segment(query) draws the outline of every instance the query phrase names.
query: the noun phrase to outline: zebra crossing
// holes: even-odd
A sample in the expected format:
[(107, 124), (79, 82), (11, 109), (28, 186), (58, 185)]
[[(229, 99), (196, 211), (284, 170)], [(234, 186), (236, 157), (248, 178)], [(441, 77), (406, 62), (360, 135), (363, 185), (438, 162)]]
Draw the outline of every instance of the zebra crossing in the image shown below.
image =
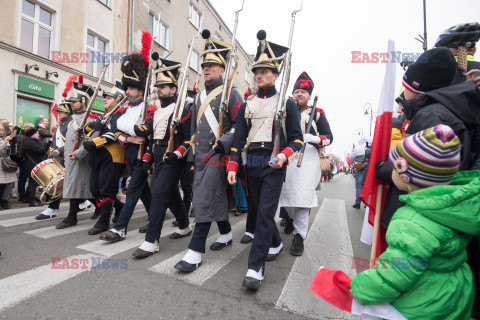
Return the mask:
[[(144, 260), (132, 260), (131, 252), (143, 242), (145, 235), (130, 227), (126, 239), (115, 243), (109, 243), (87, 235), (86, 231), (93, 225), (93, 221), (85, 217), (92, 213), (92, 209), (83, 211), (76, 227), (59, 230), (55, 229), (55, 224), (66, 216), (68, 208), (63, 202), (56, 218), (40, 221), (33, 219), (41, 210), (19, 209), (6, 215), (0, 215), (0, 232), (16, 228), (24, 235), (38, 239), (44, 245), (61, 246), (67, 237), (75, 237), (76, 244), (71, 248), (71, 255), (63, 259), (70, 261), (76, 259), (88, 259), (90, 263), (87, 268), (54, 269), (52, 262), (0, 279), (0, 312), (15, 307), (47, 290), (55, 290), (56, 286), (80, 275), (88, 277), (93, 259), (128, 259), (128, 267), (140, 265), (151, 277), (160, 276), (179, 280), (186, 284), (202, 288), (222, 270), (234, 267), (232, 262), (240, 256), (247, 256), (250, 246), (238, 242), (245, 230), (245, 217), (232, 217), (233, 244), (220, 251), (207, 251), (203, 258), (202, 266), (191, 274), (181, 274), (172, 267), (186, 254), (189, 237), (178, 240), (169, 240), (167, 236), (177, 229), (170, 224), (173, 220), (171, 213), (167, 216), (160, 241), (160, 252)], [(353, 256), (346, 219), (344, 200), (324, 199), (317, 213), (312, 215), (309, 236), (305, 243), (305, 254), (295, 260), (274, 307), (278, 309), (302, 315), (320, 318), (335, 311), (337, 316), (349, 319), (349, 315), (334, 310), (309, 292), (308, 288), (316, 272), (320, 266), (345, 270), (350, 270), (349, 260)], [(129, 225), (144, 224), (146, 219), (146, 212), (142, 205), (138, 205)], [(207, 247), (216, 240), (219, 234), (213, 227), (207, 242)], [(285, 252), (281, 255), (287, 255), (291, 239), (284, 239)], [(238, 268), (247, 268), (245, 259)], [(43, 257), (42, 261), (49, 261), (53, 257)], [(339, 235), (347, 236), (340, 240)], [(273, 277), (268, 281), (276, 281)]]

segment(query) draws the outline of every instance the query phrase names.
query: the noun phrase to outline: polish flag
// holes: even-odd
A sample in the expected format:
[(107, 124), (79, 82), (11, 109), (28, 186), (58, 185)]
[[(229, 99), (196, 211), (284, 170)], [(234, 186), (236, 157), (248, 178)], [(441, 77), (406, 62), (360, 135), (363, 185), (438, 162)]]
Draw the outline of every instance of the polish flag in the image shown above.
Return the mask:
[(315, 276), (309, 290), (316, 295), (334, 306), (342, 310), (353, 314), (362, 316), (364, 319), (373, 320), (379, 320), (383, 319), (392, 320), (407, 320), (401, 313), (388, 303), (383, 303), (366, 306), (362, 304), (352, 296), (350, 287), (351, 281), (348, 275), (341, 271), (328, 269), (323, 267), (321, 267)]
[[(381, 207), (381, 213), (383, 210), (388, 186), (383, 182), (375, 178), (375, 168), (377, 161), (384, 161), (390, 150), (393, 111), (395, 92), (395, 75), (396, 65), (391, 58), (386, 65), (386, 70), (376, 118), (374, 134), (370, 159), (367, 173), (360, 197), (363, 203), (369, 208), (368, 219), (369, 224), (373, 225), (375, 216), (377, 193), (380, 184), (383, 184), (383, 189)], [(376, 254), (377, 259), (381, 253), (385, 251), (387, 244), (385, 240), (385, 236), (386, 230), (380, 226), (379, 231)], [(387, 52), (395, 52), (394, 40), (389, 40)]]

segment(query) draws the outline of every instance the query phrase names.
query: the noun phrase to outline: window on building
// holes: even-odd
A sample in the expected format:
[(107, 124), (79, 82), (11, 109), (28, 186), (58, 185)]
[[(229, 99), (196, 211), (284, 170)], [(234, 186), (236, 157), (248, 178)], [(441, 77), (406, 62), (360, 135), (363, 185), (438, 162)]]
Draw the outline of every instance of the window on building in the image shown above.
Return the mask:
[(251, 85), (251, 73), (249, 69), (247, 68), (245, 68), (245, 81), (249, 84), (247, 85)]
[(37, 3), (34, 3), (26, 0), (22, 0), (21, 24), (20, 39), (20, 48), (43, 57), (49, 59), (50, 55), (53, 36), (53, 22), (54, 14), (51, 10), (44, 7)]
[(189, 67), (191, 68), (198, 73), (199, 73), (199, 54), (194, 50), (192, 50), (192, 53), (191, 58), (189, 62)]
[(87, 40), (86, 47), (88, 54), (87, 62), (86, 67), (86, 73), (90, 75), (94, 76), (98, 78), (101, 74), (104, 66), (104, 59), (107, 47), (107, 41), (99, 37), (88, 30), (87, 35)]
[(158, 17), (150, 13), (149, 16), (149, 23), (148, 28), (149, 32), (151, 32), (153, 37), (156, 42), (164, 48), (168, 50), (170, 49), (170, 34), (171, 30), (169, 26), (167, 24), (160, 20), (160, 22), (158, 21)]
[(198, 29), (200, 29), (201, 19), (201, 14), (199, 11), (194, 5), (190, 4), (189, 21)]
[(110, 0), (98, 0), (98, 1), (108, 7), (110, 7)]

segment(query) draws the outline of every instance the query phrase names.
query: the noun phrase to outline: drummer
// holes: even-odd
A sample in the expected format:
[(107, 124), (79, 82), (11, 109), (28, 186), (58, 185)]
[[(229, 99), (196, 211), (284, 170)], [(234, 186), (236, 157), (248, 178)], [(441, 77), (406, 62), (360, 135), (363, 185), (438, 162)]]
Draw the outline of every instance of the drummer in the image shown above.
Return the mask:
[(333, 140), (333, 136), (328, 122), (323, 109), (317, 107), (315, 117), (312, 122), (310, 130), (307, 134), (306, 129), (312, 111), (312, 107), (308, 105), (314, 86), (313, 80), (304, 71), (298, 78), (293, 89), (293, 98), (299, 106), (301, 115), (301, 126), (303, 134), (303, 140), (305, 144), (305, 152), (301, 167), (297, 167), (298, 159), (294, 159), (288, 168), (280, 197), (279, 206), (285, 208), (290, 218), (293, 219), (294, 235), (290, 253), (295, 256), (302, 256), (304, 249), (304, 240), (306, 239), (308, 230), (310, 209), (319, 205), (316, 193), (316, 188), (320, 182), (321, 172), (319, 158), (319, 149), (329, 145)]

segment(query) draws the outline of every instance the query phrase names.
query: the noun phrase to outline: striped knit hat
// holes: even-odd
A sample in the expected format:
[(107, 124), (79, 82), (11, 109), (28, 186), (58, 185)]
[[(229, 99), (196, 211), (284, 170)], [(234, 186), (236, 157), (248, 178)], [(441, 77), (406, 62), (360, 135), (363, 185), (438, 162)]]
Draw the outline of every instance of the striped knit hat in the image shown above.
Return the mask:
[(442, 184), (447, 184), (451, 181), (458, 170), (460, 162), (460, 142), (458, 138), (450, 127), (446, 125), (437, 125), (437, 126), (421, 131), (403, 140), (399, 143), (391, 150), (389, 158), (402, 180), (422, 188)]

